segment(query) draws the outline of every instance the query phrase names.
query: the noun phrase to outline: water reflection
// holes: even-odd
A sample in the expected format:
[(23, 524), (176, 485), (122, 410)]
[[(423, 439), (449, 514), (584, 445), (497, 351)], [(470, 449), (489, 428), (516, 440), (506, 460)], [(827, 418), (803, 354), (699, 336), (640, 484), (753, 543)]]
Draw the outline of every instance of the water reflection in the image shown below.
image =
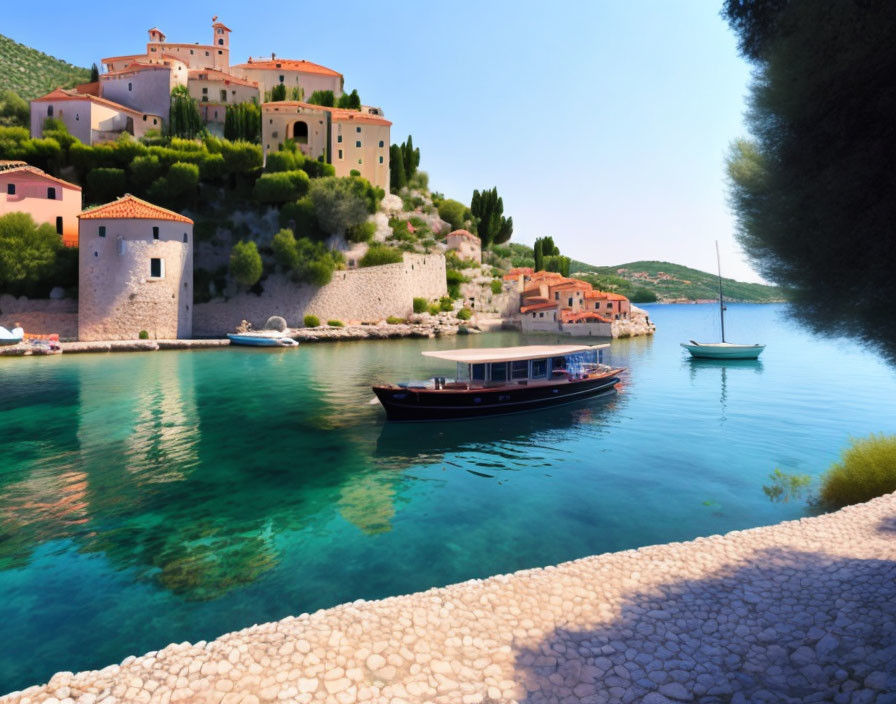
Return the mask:
[(720, 423), (724, 424), (727, 420), (729, 394), (728, 387), (728, 377), (729, 371), (735, 374), (745, 373), (751, 371), (755, 374), (761, 375), (763, 370), (763, 364), (761, 360), (735, 360), (687, 358), (683, 362), (689, 369), (689, 376), (693, 386), (699, 374), (704, 373), (711, 374), (706, 370), (714, 370), (718, 372), (720, 381)]

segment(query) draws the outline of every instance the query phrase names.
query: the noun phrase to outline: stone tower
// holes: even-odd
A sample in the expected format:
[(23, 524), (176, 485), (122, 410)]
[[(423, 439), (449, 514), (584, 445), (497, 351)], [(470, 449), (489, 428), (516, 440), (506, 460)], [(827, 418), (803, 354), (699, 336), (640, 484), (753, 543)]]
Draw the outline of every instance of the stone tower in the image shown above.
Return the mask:
[(150, 339), (190, 338), (192, 333), (193, 273), (193, 220), (127, 194), (114, 202), (84, 211), (79, 216), (79, 295), (78, 332), (80, 340), (108, 340), (137, 339), (141, 331), (146, 331)]

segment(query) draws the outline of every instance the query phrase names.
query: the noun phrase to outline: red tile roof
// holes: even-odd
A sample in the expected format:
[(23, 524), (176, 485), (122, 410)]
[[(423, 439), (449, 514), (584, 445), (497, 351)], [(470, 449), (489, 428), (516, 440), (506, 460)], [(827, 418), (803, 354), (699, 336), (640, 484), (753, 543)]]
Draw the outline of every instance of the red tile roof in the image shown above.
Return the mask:
[(82, 191), (81, 187), (77, 185), (59, 178), (47, 174), (39, 168), (29, 165), (24, 162), (5, 161), (0, 161), (0, 174), (5, 174), (17, 172), (27, 172), (46, 180), (54, 182), (73, 190)]
[(477, 242), (477, 243), (481, 242), (480, 238), (466, 230), (462, 229), (458, 229), (449, 233), (446, 237), (459, 237), (473, 241)]
[(313, 110), (330, 112), (334, 122), (353, 122), (361, 124), (367, 124), (385, 126), (389, 126), (393, 124), (384, 118), (366, 113), (362, 113), (357, 111), (316, 105), (299, 101), (275, 101), (262, 103), (262, 110), (270, 112), (285, 112), (280, 108), (304, 108)]
[(188, 72), (189, 79), (200, 80), (205, 80), (229, 83), (251, 87), (258, 87), (258, 83), (254, 81), (250, 81), (216, 69), (190, 69)]
[(250, 59), (247, 63), (236, 65), (231, 68), (296, 71), (320, 75), (337, 76), (342, 76), (342, 74), (324, 66), (304, 60), (277, 59), (258, 61), (254, 61)]
[(224, 29), (224, 30), (229, 32), (232, 31), (230, 28), (226, 27), (223, 23), (219, 22), (215, 22), (212, 26), (213, 28), (217, 28), (219, 27)]
[(77, 85), (74, 88), (75, 91), (82, 94), (88, 94), (96, 96), (99, 96), (100, 90), (100, 86), (99, 81), (95, 81)]
[(143, 59), (144, 61), (147, 57), (145, 53), (144, 54), (132, 55), (127, 55), (112, 57), (105, 58), (101, 59), (101, 63), (105, 65), (111, 62), (118, 63), (116, 62), (127, 60), (138, 60)]
[(165, 209), (142, 200), (129, 194), (125, 194), (117, 200), (107, 204), (83, 211), (78, 217), (82, 219), (129, 219), (166, 220), (193, 224), (192, 220), (178, 213)]

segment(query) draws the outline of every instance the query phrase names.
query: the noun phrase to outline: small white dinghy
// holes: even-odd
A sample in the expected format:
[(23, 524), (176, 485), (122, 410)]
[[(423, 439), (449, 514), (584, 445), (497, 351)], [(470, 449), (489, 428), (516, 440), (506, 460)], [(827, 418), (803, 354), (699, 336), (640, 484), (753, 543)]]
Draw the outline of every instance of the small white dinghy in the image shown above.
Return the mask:
[(233, 345), (239, 345), (261, 347), (298, 347), (299, 343), (293, 339), (280, 332), (263, 330), (245, 333), (229, 333), (228, 337)]
[(753, 360), (757, 359), (764, 349), (766, 345), (758, 344), (745, 345), (726, 342), (725, 337), (724, 313), (726, 309), (723, 299), (722, 282), (718, 244), (716, 240), (719, 287), (719, 299), (722, 341), (713, 343), (702, 343), (691, 340), (687, 343), (680, 343), (681, 346), (688, 350), (692, 357), (704, 359), (730, 359)]
[(22, 342), (24, 335), (23, 331), (21, 327), (16, 327), (11, 331), (1, 326), (0, 327), (0, 346), (10, 346), (18, 344)]

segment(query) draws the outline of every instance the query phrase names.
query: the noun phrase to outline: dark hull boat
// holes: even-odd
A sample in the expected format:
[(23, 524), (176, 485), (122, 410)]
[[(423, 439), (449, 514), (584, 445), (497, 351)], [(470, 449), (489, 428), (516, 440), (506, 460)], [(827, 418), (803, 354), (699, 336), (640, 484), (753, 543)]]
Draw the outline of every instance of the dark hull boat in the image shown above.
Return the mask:
[(428, 382), (414, 382), (374, 386), (373, 390), (391, 421), (423, 421), (468, 419), (538, 410), (614, 392), (622, 370), (609, 367), (599, 362), (604, 347), (568, 346), (537, 346), (510, 348), (456, 350), (423, 354), (458, 362), (458, 378), (451, 381), (440, 376)]

